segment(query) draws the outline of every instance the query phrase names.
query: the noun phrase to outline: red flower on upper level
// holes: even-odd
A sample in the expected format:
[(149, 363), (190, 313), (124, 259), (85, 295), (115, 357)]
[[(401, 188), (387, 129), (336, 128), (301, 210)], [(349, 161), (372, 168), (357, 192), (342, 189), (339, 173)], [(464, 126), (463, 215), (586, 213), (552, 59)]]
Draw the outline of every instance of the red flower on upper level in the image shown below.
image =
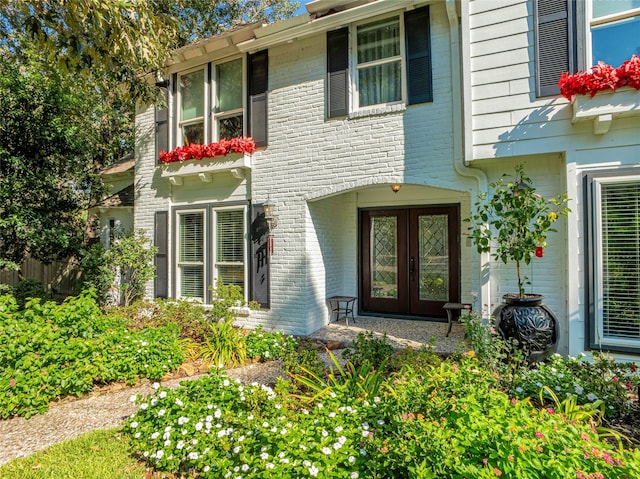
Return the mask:
[(633, 55), (631, 59), (626, 61), (620, 66), (616, 68), (601, 62), (591, 68), (591, 73), (581, 72), (581, 71), (574, 74), (563, 73), (558, 83), (562, 95), (570, 101), (574, 95), (584, 95), (589, 94), (593, 97), (598, 91), (613, 90), (625, 86), (629, 86), (634, 88), (640, 90), (640, 59), (637, 55)]
[(206, 145), (197, 144), (193, 144), (177, 147), (169, 152), (161, 151), (159, 155), (159, 161), (162, 163), (171, 163), (185, 161), (193, 159), (198, 160), (220, 156), (225, 156), (229, 153), (250, 154), (256, 151), (256, 145), (252, 138), (246, 137), (241, 138), (223, 139), (218, 142), (211, 143)]

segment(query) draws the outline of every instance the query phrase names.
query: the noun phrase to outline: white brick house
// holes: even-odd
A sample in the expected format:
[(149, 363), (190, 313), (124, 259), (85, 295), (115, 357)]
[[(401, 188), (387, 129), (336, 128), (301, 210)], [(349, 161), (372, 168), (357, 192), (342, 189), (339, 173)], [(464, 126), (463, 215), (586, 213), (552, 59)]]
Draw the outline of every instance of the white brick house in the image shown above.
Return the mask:
[[(471, 302), (471, 291), (480, 291), (480, 305), (498, 304), (503, 293), (513, 290), (515, 279), (510, 269), (479, 256), (466, 237), (465, 219), (478, 192), (485, 191), (488, 183), (523, 161), (542, 193), (569, 192), (573, 216), (562, 225), (530, 279), (534, 290), (543, 294), (562, 322), (561, 352), (576, 354), (584, 349), (588, 318), (585, 275), (583, 177), (588, 168), (607, 169), (632, 164), (639, 148), (632, 132), (640, 125), (640, 117), (614, 118), (607, 134), (593, 133), (593, 121), (572, 122), (571, 106), (560, 95), (536, 96), (536, 81), (534, 0), (337, 1), (317, 0), (306, 5), (310, 13), (268, 26), (255, 25), (243, 27), (178, 50), (158, 85), (166, 91), (169, 108), (140, 107), (137, 118), (135, 227), (147, 230), (160, 249), (156, 262), (158, 276), (148, 295), (210, 299), (207, 288), (219, 278), (242, 285), (247, 299), (258, 299), (264, 306), (241, 321), (305, 335), (325, 325), (330, 317), (327, 298), (338, 294), (357, 297), (357, 313), (404, 317), (442, 318), (442, 305), (449, 301)], [(160, 165), (157, 153), (190, 143), (208, 143), (235, 136), (252, 136), (258, 146), (257, 152)], [(574, 17), (580, 43), (576, 58), (588, 50), (587, 9)], [(268, 244), (263, 213), (264, 203), (273, 204), (277, 221)], [(639, 336), (624, 346), (628, 352), (640, 346)], [(616, 148), (615, 159), (599, 149)]]

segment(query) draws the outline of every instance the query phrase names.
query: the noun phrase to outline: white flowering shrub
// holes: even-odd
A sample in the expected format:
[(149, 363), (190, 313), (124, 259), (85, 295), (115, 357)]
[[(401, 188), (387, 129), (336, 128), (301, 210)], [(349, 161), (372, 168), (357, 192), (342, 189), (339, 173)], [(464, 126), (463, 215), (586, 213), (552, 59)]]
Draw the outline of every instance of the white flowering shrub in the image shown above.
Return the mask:
[(152, 396), (131, 398), (140, 406), (138, 412), (130, 418), (124, 430), (133, 438), (135, 449), (154, 467), (161, 470), (184, 473), (195, 471), (203, 478), (227, 478), (306, 477), (361, 478), (360, 468), (368, 460), (365, 444), (373, 435), (373, 429), (366, 420), (375, 413), (376, 402), (366, 403), (354, 398), (349, 401), (334, 395), (305, 409), (276, 394), (268, 387), (256, 384), (244, 385), (228, 378), (224, 370), (213, 370), (209, 376), (195, 381), (183, 382), (180, 388), (173, 390), (158, 387)]
[(605, 414), (610, 417), (617, 416), (628, 411), (634, 405), (629, 399), (640, 383), (640, 374), (636, 365), (632, 363), (616, 363), (613, 358), (595, 353), (592, 361), (587, 361), (583, 354), (578, 358), (571, 358), (565, 359), (559, 354), (554, 355), (546, 363), (538, 363), (532, 368), (523, 368), (518, 371), (518, 377), (514, 380), (513, 395), (519, 398), (531, 397), (536, 398), (541, 393), (551, 400), (550, 394), (542, 388), (547, 387), (560, 399), (571, 396), (576, 396), (577, 404), (585, 404), (603, 400), (605, 407)]
[(294, 337), (284, 335), (281, 331), (268, 332), (264, 331), (261, 324), (247, 335), (245, 342), (247, 357), (253, 359), (264, 361), (284, 358), (288, 352), (295, 351), (299, 345), (299, 341)]

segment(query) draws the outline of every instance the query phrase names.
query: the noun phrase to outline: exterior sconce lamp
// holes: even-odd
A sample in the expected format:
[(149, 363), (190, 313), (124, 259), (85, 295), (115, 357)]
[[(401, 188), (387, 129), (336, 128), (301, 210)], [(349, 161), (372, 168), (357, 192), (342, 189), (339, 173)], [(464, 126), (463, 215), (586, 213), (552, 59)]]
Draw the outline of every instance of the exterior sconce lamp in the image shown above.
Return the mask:
[(391, 186), (391, 190), (395, 193), (399, 192), (401, 188), (401, 185), (399, 184), (392, 184)]
[(274, 249), (274, 240), (273, 229), (277, 227), (278, 221), (277, 217), (274, 211), (275, 208), (268, 197), (263, 206), (264, 215), (268, 226), (267, 239), (267, 256), (270, 257), (273, 255)]
[(162, 79), (164, 80), (160, 80), (155, 83), (155, 86), (159, 88), (168, 88), (169, 86), (169, 79)]
[(268, 198), (267, 201), (263, 204), (264, 214), (270, 231), (277, 227), (278, 219), (274, 212), (275, 208), (273, 204)]

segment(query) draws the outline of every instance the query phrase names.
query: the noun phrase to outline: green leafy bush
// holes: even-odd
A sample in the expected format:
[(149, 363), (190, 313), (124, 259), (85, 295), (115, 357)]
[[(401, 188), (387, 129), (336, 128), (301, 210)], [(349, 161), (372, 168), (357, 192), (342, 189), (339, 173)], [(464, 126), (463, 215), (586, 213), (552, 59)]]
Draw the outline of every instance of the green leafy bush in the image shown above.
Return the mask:
[(284, 372), (291, 376), (298, 375), (304, 375), (310, 372), (317, 376), (322, 376), (324, 373), (324, 364), (319, 357), (318, 351), (310, 340), (306, 339), (301, 341), (296, 350), (287, 350), (284, 356), (283, 365)]
[[(612, 358), (605, 355), (595, 353), (592, 361), (587, 361), (582, 357), (565, 359), (559, 355), (552, 356), (548, 362), (535, 365), (534, 369), (524, 368), (519, 371), (519, 376), (511, 393), (517, 397), (538, 397), (542, 389), (546, 387), (560, 398), (575, 396), (578, 404), (586, 404), (601, 400), (605, 406), (606, 417), (616, 417), (628, 412), (632, 405), (629, 396), (640, 384), (640, 373), (636, 365), (632, 363), (616, 363)], [(546, 397), (549, 402), (551, 398), (547, 392)]]
[[(456, 361), (447, 360), (423, 373), (406, 369), (385, 379), (378, 372), (352, 367), (328, 380), (319, 379), (310, 390), (322, 393), (301, 399), (289, 394), (280, 396), (268, 387), (242, 384), (229, 380), (224, 371), (214, 370), (210, 376), (186, 383), (176, 390), (158, 389), (150, 396), (136, 399), (140, 409), (127, 423), (124, 429), (134, 443), (135, 451), (157, 469), (176, 474), (190, 474), (205, 478), (239, 477), (246, 479), (272, 477), (365, 478), (399, 478), (582, 477), (631, 478), (640, 475), (640, 451), (615, 449), (597, 435), (598, 413), (593, 409), (580, 410), (576, 405), (560, 403), (555, 409), (534, 407), (528, 400), (518, 400), (500, 391), (495, 376), (482, 368), (476, 355), (469, 354)], [(373, 387), (359, 388), (369, 380), (378, 383)]]
[(246, 346), (247, 358), (263, 360), (283, 359), (288, 353), (296, 350), (299, 344), (298, 340), (290, 336), (285, 336), (281, 331), (268, 332), (264, 331), (261, 324), (247, 335), (245, 340)]
[(81, 265), (84, 275), (84, 288), (93, 288), (99, 293), (101, 302), (108, 301), (107, 292), (115, 291), (116, 297), (112, 298), (119, 305), (129, 306), (136, 300), (143, 296), (146, 282), (155, 277), (155, 268), (152, 261), (157, 248), (150, 247), (150, 242), (142, 231), (117, 237), (112, 243), (110, 248), (106, 249), (100, 244), (93, 245), (84, 255)]
[(19, 306), (23, 308), (28, 299), (33, 298), (40, 298), (46, 300), (51, 299), (51, 294), (38, 279), (26, 278), (17, 282), (13, 287), (11, 292), (15, 297)]
[(386, 332), (382, 338), (375, 337), (372, 331), (365, 333), (359, 333), (353, 345), (353, 350), (349, 349), (343, 350), (343, 356), (346, 360), (351, 362), (357, 367), (367, 362), (375, 369), (384, 368), (392, 357), (395, 351), (392, 345), (387, 342)]
[(69, 298), (59, 305), (53, 302), (43, 302), (38, 299), (27, 301), (24, 310), (19, 310), (16, 300), (10, 296), (0, 296), (0, 416), (4, 418), (17, 415), (28, 416), (46, 411), (50, 400), (69, 395), (79, 395), (90, 390), (93, 385), (123, 380), (132, 383), (142, 377), (158, 380), (169, 371), (178, 367), (182, 360), (178, 339), (178, 330), (173, 326), (129, 332), (123, 320), (104, 315), (99, 308), (92, 292), (84, 292), (79, 297)]
[(109, 314), (123, 318), (130, 328), (138, 329), (167, 326), (172, 324), (179, 328), (181, 338), (190, 339), (198, 343), (204, 343), (207, 336), (211, 333), (210, 318), (202, 303), (179, 299), (156, 299), (152, 301), (140, 300), (127, 307), (114, 307), (106, 309)]

